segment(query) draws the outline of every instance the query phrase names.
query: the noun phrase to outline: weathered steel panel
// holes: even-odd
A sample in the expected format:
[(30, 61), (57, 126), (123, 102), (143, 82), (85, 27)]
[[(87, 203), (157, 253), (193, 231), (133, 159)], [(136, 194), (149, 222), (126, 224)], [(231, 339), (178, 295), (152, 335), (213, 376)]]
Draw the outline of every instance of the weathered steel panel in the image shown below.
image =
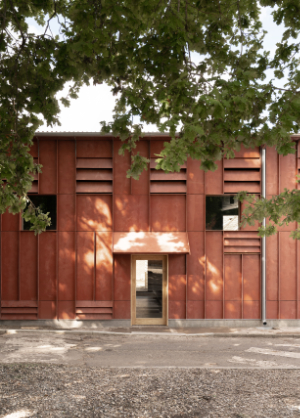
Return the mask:
[(77, 139), (77, 158), (112, 158), (112, 140), (81, 140)]
[[(206, 253), (207, 257), (206, 264), (206, 269), (207, 275), (206, 284), (207, 300), (214, 301), (223, 299), (223, 253), (222, 232), (206, 232)], [(215, 312), (214, 308), (210, 308)], [(219, 316), (220, 319), (223, 316)]]
[(114, 141), (114, 153), (113, 164), (114, 168), (113, 172), (114, 176), (114, 194), (119, 195), (130, 194), (131, 190), (131, 183), (130, 179), (126, 177), (127, 172), (130, 168), (131, 163), (129, 151), (125, 151), (125, 155), (119, 155), (119, 150), (122, 144), (121, 141)]
[(49, 140), (44, 140), (39, 142), (39, 163), (43, 165), (41, 174), (39, 174), (39, 194), (57, 194), (57, 163), (56, 159), (57, 155), (57, 142)]
[(94, 296), (94, 280), (95, 268), (94, 261), (95, 257), (94, 250), (94, 232), (77, 232), (77, 268), (76, 270), (77, 300), (93, 300)]
[(56, 232), (45, 232), (39, 236), (39, 278), (38, 276), (39, 284), (39, 301), (51, 301), (56, 300), (56, 288), (57, 284), (56, 269)]
[(266, 238), (266, 263), (267, 267), (266, 272), (266, 290), (267, 300), (274, 300), (272, 301), (278, 300), (278, 234)]
[(240, 158), (228, 159), (224, 158), (224, 168), (241, 168), (245, 169), (250, 168), (260, 168), (261, 166), (261, 161), (260, 159)]
[(260, 301), (260, 276), (261, 262), (260, 255), (243, 255), (243, 282), (244, 280), (243, 288), (243, 292), (244, 300), (253, 301)]
[(58, 193), (63, 194), (71, 194), (75, 192), (75, 141), (58, 141)]
[(151, 231), (158, 232), (169, 232), (174, 231), (182, 232), (186, 231), (186, 196), (174, 195), (166, 195), (164, 196), (152, 195), (150, 199), (151, 213)]
[(33, 158), (38, 158), (38, 143), (36, 139), (33, 140), (33, 145), (31, 147), (29, 152)]
[(266, 168), (267, 166), (266, 175), (266, 194), (269, 195), (274, 195), (278, 194), (279, 187), (278, 178), (279, 180), (278, 174), (279, 176), (278, 163), (278, 154), (275, 148), (273, 147), (267, 147), (266, 152)]
[(59, 300), (58, 303), (58, 319), (67, 320), (73, 320), (76, 318), (75, 311), (75, 302), (72, 300), (66, 300), (68, 301), (63, 300)]
[(281, 301), (280, 304), (280, 319), (296, 319), (296, 301)]
[(279, 155), (280, 173), (279, 177), (280, 187), (280, 193), (284, 191), (285, 188), (289, 189), (293, 189), (296, 188), (296, 175), (298, 174), (296, 168), (296, 155), (292, 154), (289, 154), (286, 156)]
[(118, 232), (141, 231), (149, 231), (149, 222), (148, 207), (149, 195), (114, 195), (114, 212), (115, 210), (114, 219), (114, 231)]
[(74, 300), (75, 296), (75, 232), (60, 232), (58, 235), (58, 245), (59, 249), (58, 258), (58, 299), (64, 301), (69, 301)]
[(186, 259), (185, 253), (181, 255), (169, 255), (169, 286), (168, 290), (169, 296), (169, 300), (177, 301), (181, 301), (186, 300), (186, 266), (185, 257)]
[(165, 142), (169, 142), (169, 139), (165, 139), (161, 140), (151, 140), (150, 143), (150, 157), (155, 159), (158, 158), (157, 154), (161, 154), (160, 153), (164, 148), (164, 144)]
[(223, 317), (223, 303), (222, 301), (218, 301), (208, 300), (206, 303), (206, 309), (205, 307), (206, 315), (206, 319), (222, 319)]
[(19, 229), (19, 225), (20, 219), (19, 214), (14, 215), (8, 212), (8, 210), (6, 210), (6, 212), (2, 215), (1, 216), (2, 231), (18, 231)]
[(86, 195), (82, 196), (77, 196), (77, 231), (97, 231), (108, 232), (112, 230), (112, 196), (107, 196), (105, 195), (101, 196)]
[[(143, 172), (140, 176), (139, 180), (135, 180), (131, 178), (131, 194), (138, 195), (148, 195), (149, 193), (149, 173), (150, 171), (148, 167), (148, 171), (144, 170)], [(141, 141), (137, 143), (137, 146), (134, 152), (135, 155), (138, 151), (142, 157), (150, 158), (149, 157), (149, 145), (148, 141)]]
[(170, 300), (169, 303), (169, 319), (185, 319), (186, 317), (186, 302), (184, 301), (174, 301)]
[(235, 255), (224, 255), (224, 271), (225, 275), (224, 280), (224, 284), (225, 300), (232, 301), (241, 301), (242, 281), (242, 264), (241, 255)]
[(114, 301), (130, 301), (131, 297), (131, 280), (130, 276), (131, 268), (131, 256), (126, 254), (127, 255), (115, 254), (114, 257), (114, 284), (113, 288), (114, 292)]
[(203, 231), (205, 227), (204, 224), (205, 202), (205, 195), (196, 195), (190, 194), (192, 195), (187, 195), (187, 230), (192, 232)]
[(267, 318), (270, 319), (278, 319), (278, 301), (267, 301), (267, 307), (266, 312), (267, 310)]
[(261, 318), (260, 307), (260, 302), (258, 301), (250, 301), (246, 300), (245, 302), (244, 300), (243, 309), (244, 309), (243, 314), (243, 318), (246, 319), (259, 319)]
[(226, 300), (225, 303), (224, 311), (225, 315), (225, 319), (240, 319), (242, 318), (241, 307), (241, 301), (233, 300)]
[(216, 163), (218, 167), (218, 168), (215, 172), (210, 171), (205, 173), (205, 191), (207, 195), (219, 194), (223, 194), (223, 176), (222, 161), (217, 161)]
[(58, 206), (57, 215), (57, 227), (59, 231), (75, 231), (75, 196), (70, 194), (60, 194), (57, 198), (57, 208)]
[(188, 233), (191, 252), (190, 255), (187, 255), (187, 299), (190, 300), (204, 300), (204, 272), (205, 264), (204, 241), (204, 232), (190, 232)]
[(290, 237), (290, 233), (286, 232), (282, 232), (279, 234), (280, 244), (280, 271), (279, 269), (280, 277), (280, 300), (291, 301), (296, 300), (296, 282), (297, 278), (296, 271), (296, 241)]
[(38, 293), (37, 270), (37, 236), (34, 235), (34, 232), (20, 232), (20, 258), (19, 256), (20, 263), (20, 300), (25, 300), (25, 301), (38, 299)]
[(1, 300), (18, 300), (18, 294), (19, 290), (18, 285), (18, 232), (1, 232), (1, 249), (2, 253), (1, 262), (1, 269), (2, 273), (1, 280)]
[(203, 307), (204, 302), (199, 300), (195, 301), (188, 300), (187, 303), (187, 319), (203, 319), (204, 317), (204, 305)]
[(56, 302), (54, 301), (41, 301), (39, 302), (38, 319), (57, 319), (56, 312)]
[[(241, 230), (244, 231), (257, 231), (260, 225), (261, 224), (257, 221), (255, 221), (253, 226), (251, 225), (246, 224), (246, 226), (242, 227)], [(245, 208), (248, 204), (246, 201), (243, 201), (241, 204), (241, 215), (242, 215)]]
[(112, 244), (112, 233), (100, 232), (96, 232), (96, 278), (95, 299), (101, 301), (107, 301), (112, 300), (113, 296), (112, 294), (113, 286), (113, 267)]
[(235, 158), (260, 158), (260, 151), (259, 147), (250, 148), (246, 148), (243, 144), (241, 144), (240, 151), (236, 151), (234, 152), (235, 156)]
[(201, 168), (200, 167), (201, 161), (197, 160), (193, 160), (192, 158), (188, 158), (187, 163), (187, 193), (190, 194), (203, 194), (204, 192), (204, 171), (199, 169)]
[(114, 319), (131, 319), (131, 302), (129, 301), (116, 301), (114, 302), (114, 306), (113, 315)]

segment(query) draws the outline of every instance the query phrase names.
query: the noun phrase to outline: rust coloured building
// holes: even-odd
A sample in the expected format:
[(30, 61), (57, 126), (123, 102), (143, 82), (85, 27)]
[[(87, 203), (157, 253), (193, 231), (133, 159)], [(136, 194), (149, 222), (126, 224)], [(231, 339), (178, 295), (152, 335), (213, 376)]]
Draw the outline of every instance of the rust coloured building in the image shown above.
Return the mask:
[[(144, 172), (138, 181), (125, 177), (130, 165), (130, 155), (119, 156), (120, 143), (118, 139), (93, 133), (37, 133), (31, 152), (35, 160), (43, 166), (43, 174), (36, 175), (30, 195), (36, 204), (42, 204), (52, 217), (51, 228), (37, 237), (29, 230), (30, 225), (23, 224), (21, 216), (5, 213), (1, 218), (1, 320), (126, 320), (132, 324), (201, 324), (205, 320), (219, 319), (234, 320), (260, 320), (262, 304), (261, 241), (256, 232), (258, 225), (241, 229), (238, 225), (242, 209), (236, 201), (235, 194), (242, 189), (260, 195), (262, 191), (262, 168), (261, 149), (241, 149), (233, 159), (218, 161), (218, 171), (205, 173), (199, 169), (200, 162), (189, 159), (179, 173), (166, 174), (155, 169), (155, 158), (169, 137), (161, 134), (148, 134), (138, 143), (137, 150), (142, 155), (151, 159), (149, 170)], [(298, 242), (290, 237), (290, 232), (297, 227), (291, 224), (266, 240), (266, 305), (267, 319), (298, 319), (300, 315), (300, 288), (299, 283), (300, 255)], [(298, 173), (300, 154), (281, 156), (269, 147), (266, 151), (266, 193), (268, 197), (287, 189), (297, 188), (296, 177)]]

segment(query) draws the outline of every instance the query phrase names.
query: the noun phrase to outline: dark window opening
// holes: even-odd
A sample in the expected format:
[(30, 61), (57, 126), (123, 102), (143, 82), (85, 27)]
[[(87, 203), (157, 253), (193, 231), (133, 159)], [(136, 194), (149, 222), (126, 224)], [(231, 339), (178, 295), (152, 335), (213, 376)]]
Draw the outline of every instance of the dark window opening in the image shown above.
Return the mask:
[(239, 205), (238, 201), (237, 196), (223, 195), (225, 196), (206, 196), (206, 230), (218, 230), (233, 231), (239, 229)]
[[(30, 195), (29, 197), (32, 202), (36, 207), (40, 207), (43, 213), (48, 213), (49, 211), (49, 216), (51, 219), (51, 225), (46, 228), (46, 230), (56, 230), (56, 195), (47, 195), (43, 196), (39, 195)], [(32, 224), (31, 222), (27, 222), (23, 219), (23, 230), (30, 230)]]

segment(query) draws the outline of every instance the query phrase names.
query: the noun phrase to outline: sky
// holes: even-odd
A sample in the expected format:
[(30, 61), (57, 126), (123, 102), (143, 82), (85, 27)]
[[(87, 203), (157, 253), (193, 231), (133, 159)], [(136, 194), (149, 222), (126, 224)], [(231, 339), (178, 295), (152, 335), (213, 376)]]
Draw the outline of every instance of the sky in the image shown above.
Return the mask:
[[(45, 124), (39, 128), (39, 131), (58, 132), (58, 131), (83, 132), (99, 132), (101, 128), (100, 121), (104, 120), (108, 122), (112, 121), (113, 112), (116, 97), (110, 92), (110, 87), (106, 84), (93, 86), (91, 82), (91, 86), (83, 86), (80, 91), (78, 99), (71, 99), (70, 107), (67, 108), (61, 105), (61, 112), (59, 118), (61, 126), (56, 125), (52, 127)], [(262, 12), (263, 28), (269, 32), (265, 38), (264, 45), (265, 49), (270, 51), (272, 57), (276, 48), (276, 43), (280, 42), (283, 31), (283, 27), (277, 26), (273, 21), (271, 14), (271, 8), (263, 8)], [(42, 33), (42, 28), (38, 26), (34, 20), (30, 19), (28, 22), (30, 27), (30, 31), (37, 34)], [(149, 132), (154, 132), (159, 131), (155, 125), (145, 125), (142, 131)], [(65, 96), (68, 90), (68, 84), (64, 90), (57, 95), (58, 98)], [(53, 33), (57, 32), (57, 25), (53, 22), (51, 28)], [(285, 80), (281, 80), (281, 83), (276, 85), (281, 88)]]

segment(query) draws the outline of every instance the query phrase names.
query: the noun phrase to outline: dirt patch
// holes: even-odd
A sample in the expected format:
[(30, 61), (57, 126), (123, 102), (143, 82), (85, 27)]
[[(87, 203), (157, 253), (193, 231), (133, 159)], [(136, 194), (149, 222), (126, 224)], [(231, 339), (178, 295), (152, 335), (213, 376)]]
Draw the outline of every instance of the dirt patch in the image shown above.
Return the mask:
[(300, 370), (214, 370), (170, 369), (92, 369), (85, 367), (70, 367), (58, 365), (32, 364), (0, 364), (0, 418), (19, 411), (18, 417), (170, 417), (202, 417), (228, 417), (237, 418), (260, 417), (300, 417), (300, 396), (298, 383), (300, 376)]

